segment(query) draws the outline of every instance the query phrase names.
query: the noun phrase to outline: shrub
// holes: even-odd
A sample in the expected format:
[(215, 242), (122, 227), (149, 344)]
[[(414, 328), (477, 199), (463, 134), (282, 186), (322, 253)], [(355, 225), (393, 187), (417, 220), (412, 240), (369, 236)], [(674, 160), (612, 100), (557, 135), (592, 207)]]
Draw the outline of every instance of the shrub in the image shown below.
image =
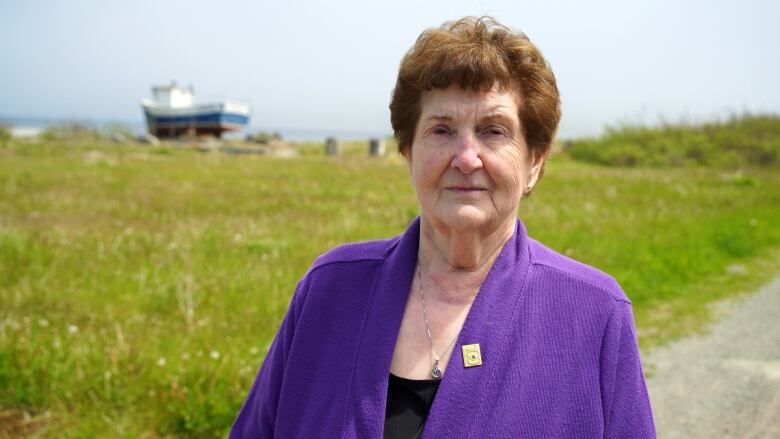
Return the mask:
[(608, 128), (600, 138), (573, 140), (566, 152), (576, 160), (613, 166), (677, 166), (694, 165), (733, 168), (745, 165), (765, 166), (777, 166), (780, 162), (780, 117), (771, 115), (747, 115), (733, 117), (725, 122), (716, 122), (698, 125), (667, 125), (655, 128), (628, 125)]
[(257, 143), (262, 144), (269, 144), (275, 142), (282, 141), (282, 136), (279, 132), (275, 132), (271, 133), (265, 131), (261, 131), (253, 136), (252, 135), (248, 136), (247, 140)]

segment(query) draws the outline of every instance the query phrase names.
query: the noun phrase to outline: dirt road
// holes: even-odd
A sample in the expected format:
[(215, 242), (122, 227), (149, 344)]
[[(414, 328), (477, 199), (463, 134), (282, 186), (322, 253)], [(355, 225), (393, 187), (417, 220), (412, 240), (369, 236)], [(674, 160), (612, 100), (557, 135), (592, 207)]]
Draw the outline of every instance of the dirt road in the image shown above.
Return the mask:
[(710, 326), (706, 334), (690, 337), (651, 351), (644, 360), (647, 369), (654, 372), (648, 383), (658, 436), (663, 439), (686, 438), (780, 438), (780, 277), (763, 287), (758, 293), (747, 298), (730, 301), (722, 305), (727, 309), (726, 316)]

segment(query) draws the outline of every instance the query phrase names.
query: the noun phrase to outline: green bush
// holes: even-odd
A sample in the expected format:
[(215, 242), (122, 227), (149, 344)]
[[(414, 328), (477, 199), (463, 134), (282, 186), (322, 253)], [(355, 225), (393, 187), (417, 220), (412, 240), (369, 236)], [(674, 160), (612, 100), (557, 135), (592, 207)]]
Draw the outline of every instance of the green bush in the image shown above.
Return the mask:
[(573, 140), (567, 154), (576, 160), (613, 166), (686, 166), (693, 165), (723, 168), (737, 168), (745, 165), (764, 166), (777, 166), (780, 162), (780, 117), (771, 115), (743, 115), (726, 121), (695, 125), (667, 125), (655, 128), (628, 125), (608, 128), (600, 138)]
[(277, 132), (271, 132), (261, 131), (253, 135), (246, 137), (249, 141), (261, 144), (269, 144), (283, 140), (281, 133)]

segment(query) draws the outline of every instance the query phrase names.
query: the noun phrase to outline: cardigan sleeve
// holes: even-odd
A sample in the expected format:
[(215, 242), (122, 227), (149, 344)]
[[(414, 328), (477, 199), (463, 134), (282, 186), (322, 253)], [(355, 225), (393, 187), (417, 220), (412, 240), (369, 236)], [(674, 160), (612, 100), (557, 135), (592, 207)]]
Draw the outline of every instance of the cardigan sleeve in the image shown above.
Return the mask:
[(611, 439), (626, 438), (639, 439), (656, 437), (650, 402), (643, 373), (630, 301), (616, 301), (605, 331), (601, 352), (601, 388), (604, 419), (604, 437)]
[(229, 438), (256, 438), (269, 439), (274, 437), (274, 428), (284, 373), (293, 339), (302, 301), (304, 279), (297, 286), (289, 307), (256, 378), (242, 407), (238, 414), (230, 432)]

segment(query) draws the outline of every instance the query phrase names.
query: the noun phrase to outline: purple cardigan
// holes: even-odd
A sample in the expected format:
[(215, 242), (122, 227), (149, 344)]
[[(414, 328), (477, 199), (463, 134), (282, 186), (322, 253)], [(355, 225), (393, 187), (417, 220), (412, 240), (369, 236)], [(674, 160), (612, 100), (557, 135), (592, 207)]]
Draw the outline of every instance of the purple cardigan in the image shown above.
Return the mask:
[[(637, 344), (630, 302), (614, 279), (599, 271), (561, 255), (529, 238), (522, 223), (518, 220), (516, 230), (497, 258), (469, 312), (424, 428), (422, 438), (655, 438), (654, 426)], [(400, 238), (344, 245), (319, 257), (299, 283), (285, 318), (230, 433), (230, 438), (382, 438), (391, 358), (415, 268), (420, 228), (417, 218)], [(459, 345), (479, 343), (483, 365), (464, 368)]]

